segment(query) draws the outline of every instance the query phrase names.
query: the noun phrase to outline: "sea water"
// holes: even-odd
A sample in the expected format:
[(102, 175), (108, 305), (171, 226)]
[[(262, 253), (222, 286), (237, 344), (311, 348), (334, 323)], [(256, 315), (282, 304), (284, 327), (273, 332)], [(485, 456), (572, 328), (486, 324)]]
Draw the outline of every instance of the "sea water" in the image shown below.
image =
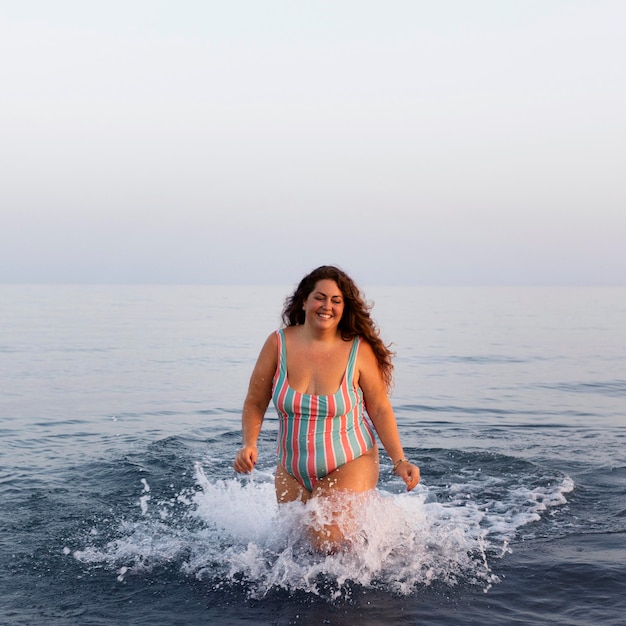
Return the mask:
[(15, 624), (467, 624), (624, 624), (626, 588), (626, 288), (432, 288), (368, 287), (365, 294), (376, 303), (372, 313), (397, 356), (393, 402), (406, 454), (422, 468), (422, 483), (410, 494), (391, 472), (391, 461), (381, 453), (381, 479), (377, 491), (358, 498), (351, 551), (324, 556), (309, 549), (305, 529), (315, 511), (296, 502), (278, 510), (274, 495), (276, 416), (270, 407), (265, 420), (257, 469), (249, 476), (236, 476), (231, 463), (240, 442), (240, 410), (255, 359), (267, 335), (280, 324), (280, 308), (291, 287), (189, 286), (2, 286), (0, 295), (0, 623)]

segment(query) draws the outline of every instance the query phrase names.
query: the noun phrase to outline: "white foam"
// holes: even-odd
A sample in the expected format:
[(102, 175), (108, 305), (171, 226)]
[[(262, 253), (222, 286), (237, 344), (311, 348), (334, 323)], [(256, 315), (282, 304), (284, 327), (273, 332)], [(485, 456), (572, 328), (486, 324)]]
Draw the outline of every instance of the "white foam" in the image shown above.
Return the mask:
[[(547, 509), (566, 503), (564, 495), (574, 488), (569, 478), (541, 486), (499, 485), (500, 491), (493, 491), (499, 481), (492, 478), (435, 489), (420, 484), (412, 493), (392, 494), (382, 488), (365, 496), (346, 497), (344, 505), (351, 505), (355, 516), (353, 530), (348, 532), (351, 550), (325, 556), (311, 550), (306, 528), (328, 513), (316, 503), (276, 506), (272, 473), (255, 471), (251, 478), (214, 479), (206, 475), (201, 464), (195, 466), (196, 489), (156, 503), (155, 509), (148, 509), (149, 486), (144, 479), (140, 500), (142, 516), (138, 521), (123, 521), (117, 530), (117, 538), (100, 547), (90, 544), (72, 554), (83, 563), (106, 563), (117, 570), (118, 580), (165, 563), (178, 562), (183, 573), (209, 582), (215, 588), (231, 585), (244, 585), (251, 596), (261, 596), (273, 589), (299, 590), (331, 597), (350, 593), (351, 586), (376, 587), (402, 594), (436, 583), (454, 585), (462, 581), (488, 588), (497, 580), (491, 570), (491, 561), (506, 554), (518, 528), (540, 519)], [(492, 491), (491, 499), (482, 496), (487, 485)]]

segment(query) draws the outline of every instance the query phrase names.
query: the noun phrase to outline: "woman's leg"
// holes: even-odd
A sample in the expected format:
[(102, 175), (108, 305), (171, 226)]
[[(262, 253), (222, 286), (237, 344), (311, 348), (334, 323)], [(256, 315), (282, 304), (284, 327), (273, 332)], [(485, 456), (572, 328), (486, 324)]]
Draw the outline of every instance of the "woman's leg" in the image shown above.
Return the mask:
[(325, 518), (323, 523), (317, 524), (311, 528), (312, 541), (315, 548), (321, 551), (332, 553), (345, 548), (346, 544), (345, 536), (351, 534), (354, 517), (352, 510), (352, 505), (357, 503), (347, 498), (341, 498), (341, 493), (354, 494), (362, 493), (375, 489), (379, 479), (379, 461), (378, 448), (375, 446), (362, 456), (338, 468), (318, 482), (311, 493), (310, 498), (320, 499), (319, 503), (323, 508), (320, 514)]
[(275, 476), (275, 484), (276, 496), (278, 504), (288, 503), (297, 500), (305, 502), (311, 497), (311, 493), (305, 488), (278, 463)]

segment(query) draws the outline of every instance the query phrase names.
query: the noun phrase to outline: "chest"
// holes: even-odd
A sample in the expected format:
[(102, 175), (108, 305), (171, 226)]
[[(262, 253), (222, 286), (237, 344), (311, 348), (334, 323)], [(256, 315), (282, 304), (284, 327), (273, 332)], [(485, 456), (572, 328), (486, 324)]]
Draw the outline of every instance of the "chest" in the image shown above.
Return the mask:
[(331, 349), (323, 350), (307, 349), (295, 349), (289, 350), (287, 345), (286, 356), (287, 377), (290, 387), (299, 392), (308, 394), (321, 395), (331, 395), (336, 393), (339, 389), (347, 372), (353, 342), (344, 342)]

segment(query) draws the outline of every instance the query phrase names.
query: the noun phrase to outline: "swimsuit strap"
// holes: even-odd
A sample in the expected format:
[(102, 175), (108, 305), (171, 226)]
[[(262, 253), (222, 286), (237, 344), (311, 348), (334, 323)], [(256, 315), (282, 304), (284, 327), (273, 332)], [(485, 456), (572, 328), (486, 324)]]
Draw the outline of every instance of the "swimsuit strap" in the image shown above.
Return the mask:
[(280, 351), (280, 357), (279, 362), (277, 368), (277, 374), (286, 375), (287, 364), (286, 357), (286, 344), (284, 332), (282, 328), (277, 331)]
[(356, 366), (357, 356), (360, 340), (358, 336), (356, 336), (353, 341), (344, 378), (344, 383), (347, 388), (354, 388), (354, 373)]

